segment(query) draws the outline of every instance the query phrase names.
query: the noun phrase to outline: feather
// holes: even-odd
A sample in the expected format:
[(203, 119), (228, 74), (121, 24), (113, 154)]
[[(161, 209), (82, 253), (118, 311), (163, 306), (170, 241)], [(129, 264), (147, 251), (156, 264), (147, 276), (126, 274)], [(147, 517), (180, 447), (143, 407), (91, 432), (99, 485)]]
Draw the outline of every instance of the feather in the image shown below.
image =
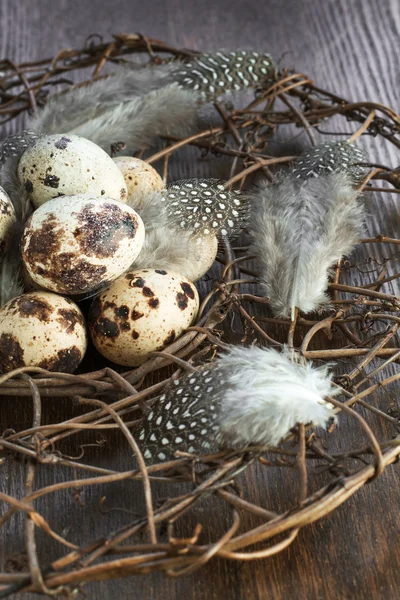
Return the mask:
[(329, 301), (325, 293), (331, 268), (342, 256), (351, 252), (361, 236), (363, 229), (363, 209), (358, 200), (358, 193), (353, 187), (351, 178), (345, 173), (338, 172), (304, 180), (288, 175), (272, 186), (261, 188), (255, 197), (254, 209), (250, 225), (253, 241), (250, 252), (256, 256), (261, 270), (261, 281), (275, 316), (294, 317), (295, 307), (306, 313), (316, 310)]
[(323, 143), (315, 148), (303, 153), (295, 162), (291, 171), (292, 176), (298, 179), (307, 179), (313, 177), (317, 177), (334, 172), (345, 172), (355, 184), (365, 176), (368, 169), (360, 163), (365, 163), (368, 158), (367, 154), (361, 149), (352, 144), (345, 141)]
[[(194, 282), (200, 275), (198, 268), (199, 264), (197, 256), (199, 252), (198, 239), (203, 236), (194, 235), (190, 230), (182, 231), (172, 225), (163, 196), (163, 192), (154, 192), (143, 197), (140, 208), (136, 210), (140, 215), (145, 226), (146, 235), (142, 249), (130, 269), (148, 268), (157, 269), (167, 269), (181, 274)], [(197, 271), (197, 278), (193, 275)]]
[(146, 233), (143, 246), (131, 269), (144, 268), (163, 269), (167, 268), (178, 273), (185, 275), (185, 266), (190, 259), (190, 240), (191, 236), (189, 232), (183, 233), (172, 231), (168, 224), (168, 214), (160, 192), (154, 192), (144, 197), (140, 210), (138, 210), (144, 224)]
[[(79, 135), (92, 141), (109, 153), (112, 145), (118, 142), (123, 142), (125, 152), (130, 153), (150, 145), (156, 136), (173, 135), (180, 136), (185, 135), (195, 128), (197, 121), (198, 109), (197, 94), (193, 92), (179, 88), (176, 83), (151, 92), (143, 96), (138, 96), (131, 100), (114, 103), (95, 113), (93, 117), (78, 123), (73, 115), (64, 107), (62, 95), (50, 104), (48, 111), (52, 110), (59, 115), (64, 115), (64, 119), (54, 118), (52, 123), (51, 115), (47, 115), (46, 124), (40, 131), (44, 134), (58, 133)], [(30, 125), (35, 127), (35, 122)]]
[(214, 53), (204, 53), (194, 58), (190, 62), (184, 63), (177, 69), (175, 76), (182, 87), (195, 90), (201, 92), (204, 97), (211, 99), (222, 95), (229, 91), (235, 91), (251, 87), (261, 87), (263, 83), (274, 75), (275, 69), (273, 61), (269, 55), (251, 51), (219, 51)]
[(192, 453), (213, 452), (222, 443), (243, 447), (252, 443), (273, 446), (279, 443), (297, 423), (301, 423), (322, 426), (334, 418), (333, 407), (325, 399), (338, 393), (331, 380), (331, 375), (327, 366), (316, 368), (299, 355), (286, 349), (283, 353), (264, 348), (231, 346), (228, 352), (209, 365), (174, 382), (173, 386), (154, 403), (152, 411), (146, 416), (136, 438), (147, 462), (153, 462), (171, 459), (176, 450)]
[(9, 159), (15, 157), (20, 158), (24, 151), (35, 143), (39, 136), (34, 130), (24, 130), (22, 132), (8, 136), (0, 145), (0, 166)]
[[(92, 141), (109, 153), (112, 145), (118, 142), (123, 142), (125, 152), (130, 153), (150, 145), (154, 138), (158, 136), (169, 135), (183, 136), (193, 130), (197, 123), (198, 107), (197, 94), (193, 92), (179, 88), (176, 83), (151, 92), (143, 96), (138, 96), (131, 100), (115, 103), (96, 113), (92, 118), (77, 123), (72, 114), (72, 122), (69, 122), (70, 116), (69, 111), (64, 108), (62, 95), (48, 107), (58, 114), (64, 114), (64, 119), (54, 119), (56, 126), (48, 124), (40, 130), (42, 134), (58, 133), (79, 135)], [(50, 116), (46, 121), (51, 122)], [(30, 125), (35, 127), (35, 122)]]
[(30, 127), (34, 130), (44, 133), (72, 132), (84, 123), (99, 116), (123, 103), (138, 98), (174, 82), (172, 75), (174, 71), (173, 65), (166, 65), (143, 67), (122, 67), (107, 76), (94, 81), (78, 85), (51, 97), (37, 117), (30, 121)]
[[(141, 251), (131, 268), (159, 268), (172, 270), (195, 280), (200, 277), (202, 264), (207, 268), (206, 250), (199, 252), (202, 242), (200, 238), (214, 236), (233, 236), (244, 224), (249, 211), (249, 197), (240, 191), (225, 189), (223, 182), (215, 179), (193, 179), (174, 182), (164, 190), (146, 195), (137, 211), (143, 220), (146, 232), (145, 241)], [(202, 253), (204, 260), (198, 257)], [(210, 243), (207, 247), (210, 253)]]
[(0, 184), (7, 192), (13, 204), (16, 216), (16, 227), (11, 246), (3, 260), (1, 265), (0, 280), (0, 306), (2, 306), (15, 297), (23, 293), (23, 285), (21, 277), (21, 267), (20, 242), (24, 225), (32, 211), (32, 207), (30, 202), (28, 193), (17, 177), (17, 167), (19, 156), (10, 156), (8, 160), (4, 163), (0, 172)]
[(226, 236), (234, 236), (245, 223), (248, 215), (250, 205), (248, 196), (239, 190), (225, 189), (224, 182), (216, 179), (191, 179), (176, 181), (169, 185), (163, 194), (163, 200), (166, 206), (170, 224), (179, 229), (188, 230), (206, 235), (214, 233)]

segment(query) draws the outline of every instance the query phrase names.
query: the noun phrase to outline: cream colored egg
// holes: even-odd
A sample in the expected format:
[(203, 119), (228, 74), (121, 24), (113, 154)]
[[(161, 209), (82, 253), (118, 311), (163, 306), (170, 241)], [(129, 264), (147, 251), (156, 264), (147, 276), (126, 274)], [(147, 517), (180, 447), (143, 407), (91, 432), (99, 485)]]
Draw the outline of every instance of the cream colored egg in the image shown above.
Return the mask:
[(51, 200), (36, 210), (27, 222), (23, 234), (21, 245), (22, 257), (29, 276), (40, 286), (55, 292), (68, 295), (87, 294), (115, 279), (128, 269), (142, 248), (145, 234), (143, 222), (137, 213), (127, 205), (107, 197), (97, 198), (90, 195), (82, 195)]
[(25, 265), (23, 265), (21, 271), (21, 278), (23, 285), (24, 290), (27, 294), (29, 292), (40, 291), (46, 291), (46, 290), (35, 282), (30, 275)]
[(4, 189), (0, 186), (0, 260), (9, 248), (16, 223), (16, 217), (13, 205), (8, 195)]
[(164, 190), (165, 185), (162, 179), (154, 168), (143, 160), (133, 157), (125, 156), (121, 156), (113, 159), (120, 170), (124, 178), (127, 187), (128, 195), (127, 203), (136, 210), (141, 210), (144, 197), (153, 192)]
[(23, 153), (18, 166), (18, 178), (27, 191), (34, 206), (38, 207), (51, 199), (56, 197), (90, 193), (95, 197), (107, 196), (123, 202), (127, 200), (127, 190), (123, 175), (115, 163), (105, 151), (89, 140), (75, 135), (54, 134), (41, 137), (29, 148)]
[(190, 280), (195, 282), (201, 278), (210, 269), (214, 262), (218, 251), (218, 238), (212, 234), (210, 235), (204, 235), (194, 236), (191, 238), (190, 253), (186, 258), (186, 260), (181, 270), (184, 275)]
[(176, 339), (191, 325), (197, 314), (199, 306), (198, 292), (194, 284), (186, 278), (179, 274), (160, 269), (143, 269), (129, 272), (117, 280), (106, 290), (94, 299), (89, 314), (89, 328), (94, 345), (103, 356), (118, 364), (131, 367), (142, 364), (151, 352), (163, 349)]
[(75, 371), (84, 356), (87, 346), (87, 337), (83, 315), (77, 305), (71, 300), (49, 292), (34, 292), (16, 297), (0, 309), (0, 371), (4, 373), (20, 367), (33, 366), (43, 368), (47, 370), (71, 373)]

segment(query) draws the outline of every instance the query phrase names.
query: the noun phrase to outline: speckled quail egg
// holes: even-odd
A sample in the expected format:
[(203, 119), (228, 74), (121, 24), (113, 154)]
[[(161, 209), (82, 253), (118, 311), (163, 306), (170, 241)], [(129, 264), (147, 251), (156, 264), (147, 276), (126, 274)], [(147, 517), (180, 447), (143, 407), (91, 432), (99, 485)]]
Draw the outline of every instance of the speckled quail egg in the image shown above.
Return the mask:
[(145, 196), (153, 192), (163, 190), (165, 185), (162, 179), (154, 168), (143, 160), (133, 157), (125, 156), (121, 156), (113, 159), (115, 163), (121, 171), (127, 187), (128, 195), (127, 203), (132, 207), (140, 210)]
[(29, 219), (23, 233), (21, 245), (22, 257), (29, 275), (40, 286), (55, 292), (68, 295), (87, 294), (115, 279), (128, 269), (140, 251), (144, 241), (144, 225), (138, 214), (127, 205), (107, 197), (97, 198), (90, 195), (82, 195), (51, 200), (37, 209)]
[(0, 260), (8, 249), (12, 239), (12, 235), (16, 224), (16, 217), (13, 205), (8, 195), (2, 187), (0, 187)]
[(210, 269), (214, 262), (218, 251), (218, 238), (213, 234), (209, 235), (191, 236), (190, 253), (181, 270), (184, 275), (190, 280), (195, 282), (201, 278)]
[(123, 175), (118, 167), (105, 151), (89, 140), (75, 135), (52, 134), (54, 135), (42, 136), (29, 148), (23, 154), (18, 165), (18, 177), (21, 183), (25, 188), (34, 206), (37, 207), (55, 197), (90, 193), (96, 198), (104, 195), (123, 202), (127, 200), (127, 190)]
[(126, 366), (136, 366), (142, 364), (151, 352), (161, 350), (178, 338), (193, 321), (198, 312), (199, 300), (197, 289), (191, 281), (179, 274), (160, 269), (142, 269), (129, 272), (117, 280), (107, 289), (94, 299), (89, 314), (89, 327), (92, 340), (95, 346), (102, 355), (115, 363)]
[(71, 300), (49, 292), (34, 292), (16, 297), (0, 309), (0, 371), (4, 373), (20, 367), (31, 366), (40, 367), (48, 370), (71, 373), (75, 371), (85, 354), (87, 345), (87, 337), (83, 315), (77, 305)]

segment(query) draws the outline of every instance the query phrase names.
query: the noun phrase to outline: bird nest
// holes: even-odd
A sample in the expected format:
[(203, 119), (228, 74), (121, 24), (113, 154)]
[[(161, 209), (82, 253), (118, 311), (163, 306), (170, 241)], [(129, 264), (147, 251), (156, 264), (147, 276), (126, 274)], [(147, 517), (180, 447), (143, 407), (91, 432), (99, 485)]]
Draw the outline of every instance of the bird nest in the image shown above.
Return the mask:
[[(22, 487), (15, 494), (0, 492), (3, 511), (0, 518), (2, 545), (17, 513), (21, 515), (14, 538), (20, 555), (9, 554), (0, 577), (0, 598), (22, 590), (50, 594), (71, 592), (89, 582), (159, 571), (169, 576), (186, 575), (217, 557), (232, 561), (264, 560), (288, 548), (302, 528), (327, 515), (394, 462), (400, 453), (400, 413), (395, 387), (400, 378), (397, 366), (400, 356), (397, 333), (400, 323), (400, 298), (392, 293), (400, 273), (396, 268), (400, 240), (384, 233), (363, 239), (353, 258), (337, 265), (329, 289), (332, 300), (328, 315), (299, 316), (295, 323), (272, 317), (266, 299), (258, 293), (256, 271), (246, 244), (246, 232), (235, 245), (224, 240), (211, 274), (206, 279), (198, 321), (163, 351), (155, 353), (141, 366), (125, 373), (95, 361), (93, 371), (76, 374), (51, 373), (39, 368), (21, 368), (0, 377), (1, 410), (1, 464)], [(336, 362), (335, 383), (341, 387), (341, 395), (335, 404), (340, 423), (321, 433), (300, 424), (277, 448), (247, 447), (242, 450), (224, 449), (207, 457), (177, 452), (174, 460), (147, 466), (135, 439), (135, 428), (166, 387), (180, 375), (212, 360), (227, 341), (247, 345), (255, 343), (275, 347), (288, 342), (317, 364)], [(311, 145), (329, 129), (353, 140), (362, 135), (375, 144), (400, 147), (400, 117), (388, 107), (367, 101), (349, 101), (322, 89), (304, 74), (283, 69), (243, 107), (223, 102), (214, 102), (218, 123), (184, 139), (164, 137), (162, 149), (142, 151), (141, 157), (156, 166), (167, 179), (174, 154), (186, 146), (200, 160), (191, 166), (195, 177), (197, 165), (204, 156), (215, 164), (230, 161), (230, 178), (226, 185), (246, 186), (256, 174), (273, 181), (278, 168), (284, 168), (295, 158), (287, 152), (271, 152), (271, 140), (287, 130), (292, 139), (302, 133)], [(1, 61), (1, 116), (3, 124), (43, 105), (54, 86), (66, 88), (77, 71), (90, 72), (87, 80), (103, 76), (103, 68), (135, 56), (158, 63), (176, 58), (185, 60), (196, 54), (138, 34), (116, 35), (110, 43), (92, 36), (81, 50), (62, 50), (52, 59), (17, 65), (9, 60)], [(368, 175), (360, 182), (371, 211), (377, 213), (391, 194), (400, 194), (400, 172), (381, 164), (367, 163)], [(95, 522), (90, 538), (68, 533), (69, 520)], [(29, 415), (15, 420), (15, 397), (29, 399)], [(116, 530), (110, 515), (120, 509), (120, 526)], [(52, 562), (41, 555), (44, 548), (51, 547)], [(60, 498), (73, 506), (64, 512)], [(53, 515), (62, 515), (63, 530)], [(90, 489), (92, 502), (85, 502)], [(215, 524), (209, 515), (219, 516)]]

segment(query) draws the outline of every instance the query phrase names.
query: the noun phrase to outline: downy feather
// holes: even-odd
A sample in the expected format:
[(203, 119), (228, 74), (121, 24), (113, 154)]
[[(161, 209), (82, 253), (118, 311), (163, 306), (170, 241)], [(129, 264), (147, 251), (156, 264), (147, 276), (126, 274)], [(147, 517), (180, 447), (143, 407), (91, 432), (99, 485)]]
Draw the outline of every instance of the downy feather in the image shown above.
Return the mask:
[(151, 462), (167, 460), (173, 457), (176, 450), (192, 453), (215, 452), (222, 443), (241, 447), (251, 444), (261, 444), (267, 446), (276, 446), (297, 423), (312, 424), (316, 426), (323, 426), (334, 418), (333, 408), (328, 398), (338, 393), (332, 382), (329, 366), (315, 367), (298, 354), (284, 349), (283, 353), (264, 348), (231, 346), (229, 350), (214, 362), (175, 381), (172, 387), (155, 402), (150, 413), (146, 417), (137, 435), (137, 439), (146, 461)]
[(154, 66), (148, 67), (121, 67), (113, 73), (92, 82), (86, 82), (73, 87), (51, 97), (37, 117), (30, 120), (31, 129), (45, 133), (54, 133), (70, 131), (88, 121), (123, 103), (154, 91), (174, 82), (172, 75), (173, 71), (172, 65)]
[(26, 190), (17, 177), (17, 166), (19, 157), (15, 156), (6, 162), (2, 167), (0, 174), (0, 184), (7, 192), (13, 204), (16, 215), (16, 227), (11, 246), (3, 260), (0, 269), (0, 306), (2, 306), (15, 297), (23, 293), (23, 285), (21, 277), (21, 267), (20, 242), (24, 225), (32, 211), (32, 207)]
[(30, 128), (44, 134), (58, 133), (75, 134), (91, 140), (109, 153), (112, 144), (122, 141), (125, 145), (124, 151), (130, 153), (150, 145), (155, 137), (165, 135), (184, 135), (194, 130), (197, 124), (200, 95), (195, 91), (180, 88), (177, 83), (172, 83), (170, 66), (165, 64), (165, 68), (152, 67), (139, 69), (122, 68), (114, 74), (97, 82), (59, 94), (50, 99), (37, 118), (28, 123)]
[(334, 417), (333, 406), (323, 399), (337, 394), (337, 389), (332, 384), (328, 366), (315, 367), (300, 355), (287, 349), (280, 353), (272, 349), (263, 349), (252, 346), (247, 348), (236, 346), (218, 360), (218, 368), (227, 384), (220, 403), (219, 425), (222, 434), (233, 443), (260, 443), (269, 446), (276, 445), (298, 423), (312, 423), (316, 426), (321, 426)]
[(141, 208), (136, 210), (140, 215), (145, 226), (146, 235), (143, 247), (131, 267), (133, 269), (143, 268), (166, 269), (188, 276), (192, 273), (193, 249), (193, 237), (192, 232), (179, 230), (171, 225), (167, 207), (163, 200), (162, 192), (154, 192), (145, 196), (141, 203)]
[(254, 208), (250, 227), (253, 239), (251, 253), (256, 255), (261, 271), (261, 281), (275, 316), (293, 317), (296, 307), (305, 313), (316, 310), (328, 301), (326, 290), (331, 267), (344, 255), (350, 253), (362, 235), (363, 227), (363, 209), (349, 175), (338, 172), (305, 180), (297, 179), (290, 174), (282, 178), (280, 182), (272, 186), (261, 188), (254, 198)]

